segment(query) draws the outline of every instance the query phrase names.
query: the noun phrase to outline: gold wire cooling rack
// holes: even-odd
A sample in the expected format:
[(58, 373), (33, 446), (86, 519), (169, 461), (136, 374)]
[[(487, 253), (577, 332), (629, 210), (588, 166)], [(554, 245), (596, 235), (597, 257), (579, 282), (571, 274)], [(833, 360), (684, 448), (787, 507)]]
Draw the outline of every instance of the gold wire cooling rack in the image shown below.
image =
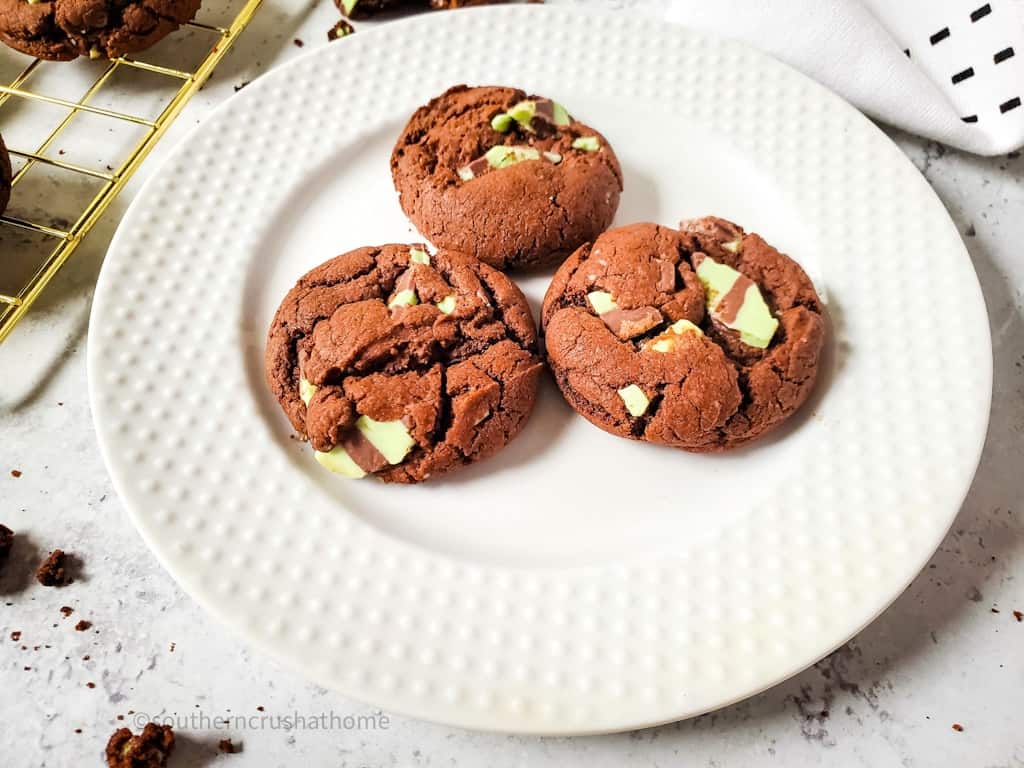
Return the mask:
[[(207, 54), (193, 70), (186, 71), (153, 64), (128, 56), (112, 59), (77, 101), (54, 97), (32, 91), (27, 83), (43, 62), (35, 59), (8, 85), (0, 85), (0, 108), (12, 97), (48, 104), (68, 111), (64, 117), (33, 152), (8, 147), (10, 155), (24, 159), (24, 163), (13, 177), (12, 197), (17, 194), (17, 186), (34, 164), (43, 164), (99, 181), (99, 190), (69, 227), (58, 227), (0, 214), (0, 226), (27, 230), (56, 242), (22, 287), (13, 295), (0, 294), (0, 343), (6, 338), (107, 209), (191, 98), (201, 87), (254, 15), (263, 0), (248, 0), (228, 26), (216, 26), (193, 21), (186, 26), (213, 37)], [(81, 112), (130, 123), (143, 129), (142, 137), (117, 166), (99, 170), (47, 156), (47, 150)], [(155, 119), (149, 119), (125, 112), (93, 106), (89, 104), (118, 70), (142, 71), (181, 82), (180, 87)]]

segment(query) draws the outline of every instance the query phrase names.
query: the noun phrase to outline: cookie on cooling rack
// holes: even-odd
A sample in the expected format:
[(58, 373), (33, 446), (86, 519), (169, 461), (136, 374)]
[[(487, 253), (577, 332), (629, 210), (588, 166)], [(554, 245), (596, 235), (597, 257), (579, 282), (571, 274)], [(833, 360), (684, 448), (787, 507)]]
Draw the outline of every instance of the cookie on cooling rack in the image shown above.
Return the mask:
[(3, 140), (2, 136), (0, 136), (0, 214), (2, 214), (6, 208), (9, 201), (11, 191), (12, 169), (9, 155)]
[(373, 475), (386, 482), (414, 483), (493, 455), (520, 431), (534, 405), (541, 370), (535, 328), (523, 293), (504, 275), (470, 256), (443, 250), (430, 256), (422, 245), (390, 245), (360, 248), (332, 259), (304, 275), (282, 301), (270, 328), (265, 354), (265, 380), (298, 434), (311, 442), (319, 462), (336, 473), (355, 478)]
[(561, 391), (572, 407), (594, 424), (615, 435), (702, 452), (727, 450), (758, 438), (787, 419), (805, 401), (815, 381), (825, 330), (820, 299), (802, 267), (758, 237), (725, 220), (710, 217), (683, 223), (680, 230), (644, 223), (613, 229), (578, 250), (560, 267), (544, 298), (542, 314), (547, 357)]
[(617, 157), (603, 135), (572, 117), (560, 103), (508, 87), (469, 87), (462, 85), (452, 88), (415, 112), (398, 139), (391, 158), (392, 175), (403, 209), (425, 236), (438, 246), (469, 253), (499, 269), (526, 267), (558, 262), (608, 227), (618, 207), (623, 177)]
[(193, 18), (200, 8), (201, 0), (76, 0), (0, 0), (0, 39), (12, 48), (38, 58), (65, 61), (81, 56), (96, 58), (114, 58), (148, 48)]

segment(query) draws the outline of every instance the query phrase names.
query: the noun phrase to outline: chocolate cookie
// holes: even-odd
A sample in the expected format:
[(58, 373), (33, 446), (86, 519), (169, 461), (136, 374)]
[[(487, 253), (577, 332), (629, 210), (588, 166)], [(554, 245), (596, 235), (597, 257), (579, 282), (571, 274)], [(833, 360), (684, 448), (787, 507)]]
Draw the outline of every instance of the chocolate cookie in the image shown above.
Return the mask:
[(148, 48), (193, 18), (200, 8), (201, 0), (0, 0), (0, 39), (14, 49), (39, 58), (65, 61), (84, 55), (93, 58), (114, 58)]
[(825, 333), (821, 302), (802, 267), (758, 237), (725, 220), (710, 217), (682, 223), (680, 231), (645, 222), (615, 229), (579, 249), (558, 270), (546, 294), (542, 314), (548, 360), (566, 400), (583, 416), (611, 434), (702, 452), (726, 450), (751, 441), (780, 424), (804, 402), (813, 387)]
[(2, 136), (0, 136), (0, 215), (4, 212), (10, 199), (12, 175), (12, 168), (9, 154), (3, 141)]
[(415, 112), (400, 136), (391, 156), (392, 175), (404, 211), (427, 237), (439, 246), (469, 253), (500, 269), (537, 265), (558, 261), (605, 230), (615, 216), (622, 188), (622, 172), (612, 148), (602, 135), (572, 117), (559, 103), (512, 88), (455, 86)]
[(540, 370), (535, 327), (523, 294), (506, 276), (467, 255), (443, 250), (429, 256), (423, 245), (393, 245), (360, 248), (326, 262), (303, 276), (282, 302), (270, 328), (265, 357), (266, 381), (297, 432), (312, 443), (318, 461), (332, 471), (356, 478), (370, 473), (387, 482), (413, 483), (493, 455), (519, 432), (534, 405)]

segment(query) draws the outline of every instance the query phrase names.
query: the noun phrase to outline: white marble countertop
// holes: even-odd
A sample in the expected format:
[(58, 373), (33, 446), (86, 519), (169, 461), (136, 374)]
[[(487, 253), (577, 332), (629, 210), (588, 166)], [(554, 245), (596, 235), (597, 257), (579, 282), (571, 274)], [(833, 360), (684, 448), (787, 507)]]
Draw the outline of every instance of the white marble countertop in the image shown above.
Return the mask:
[[(1024, 625), (1012, 612), (1024, 609), (1024, 251), (1024, 160), (1018, 155), (983, 160), (898, 134), (897, 141), (935, 188), (964, 236), (985, 293), (994, 340), (995, 380), (992, 422), (980, 470), (952, 531), (926, 569), (886, 613), (842, 649), (804, 673), (750, 700), (693, 720), (640, 732), (599, 737), (542, 739), (475, 733), (377, 713), (369, 707), (313, 685), (250, 651), (181, 592), (141, 542), (112, 488), (95, 443), (88, 405), (85, 354), (88, 313), (93, 285), (116, 220), (139, 184), (136, 180), (0, 352), (0, 520), (25, 535), (0, 582), (0, 764), (12, 766), (100, 766), (102, 747), (113, 728), (149, 714), (181, 717), (175, 768), (227, 764), (243, 766), (499, 766), (693, 766), (787, 765), (1023, 766), (1024, 738), (1019, 713), (1024, 694)], [(267, 0), (257, 19), (157, 152), (157, 156), (241, 83), (300, 52), (295, 40), (319, 46), (337, 14), (328, 0)], [(54, 546), (74, 551), (84, 564), (77, 582), (61, 590), (46, 589), (18, 574)], [(660, 13), (662, 1), (577, 0), (577, 4), (633, 12)], [(244, 729), (218, 730), (214, 718), (267, 714)], [(217, 741), (228, 735), (245, 746), (241, 755), (217, 755)], [(285, 729), (278, 718), (299, 714), (306, 727)], [(93, 622), (90, 631), (75, 632), (79, 618)], [(59, 612), (65, 604), (75, 610), (68, 619)]]

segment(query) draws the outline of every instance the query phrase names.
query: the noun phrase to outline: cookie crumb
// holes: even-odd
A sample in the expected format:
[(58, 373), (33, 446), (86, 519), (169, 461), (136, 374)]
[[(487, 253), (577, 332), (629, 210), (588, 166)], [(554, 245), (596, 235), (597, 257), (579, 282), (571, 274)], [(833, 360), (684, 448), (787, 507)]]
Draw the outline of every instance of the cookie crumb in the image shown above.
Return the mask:
[(293, 39), (293, 44), (297, 47), (301, 48), (305, 46), (304, 41), (298, 38)]
[(257, 711), (262, 712), (266, 711), (262, 705), (260, 705), (256, 707)]
[(16, 469), (12, 469), (11, 472), (12, 477), (16, 478), (20, 478), (22, 476), (22, 472), (20, 470)]
[(95, 689), (97, 685), (93, 682), (86, 682), (86, 687), (90, 689)]
[(343, 19), (341, 19), (328, 31), (327, 36), (328, 41), (332, 41), (346, 37), (354, 33), (355, 29), (350, 23)]
[(52, 551), (48, 557), (38, 569), (36, 575), (37, 579), (41, 585), (49, 587), (64, 587), (72, 581), (68, 576), (65, 567), (65, 554), (60, 548)]
[(223, 753), (232, 754), (236, 753), (237, 749), (230, 738), (220, 740), (218, 747), (219, 751)]
[(1015, 609), (1012, 613), (1017, 622), (1024, 622), (1024, 612)]
[(75, 631), (82, 632), (87, 630), (92, 627), (92, 623), (86, 620), (80, 620), (74, 627)]
[(63, 606), (59, 609), (64, 618), (68, 617), (75, 611), (69, 606)]
[(10, 636), (12, 641), (17, 642), (20, 640), (22, 633), (21, 631), (13, 631)]
[(150, 722), (144, 728), (140, 734), (136, 736), (127, 728), (122, 728), (114, 732), (107, 743), (105, 754), (108, 768), (165, 768), (169, 757), (173, 750), (175, 739), (173, 729), (167, 725), (160, 725)]
[(963, 732), (964, 731), (964, 727), (959, 723), (954, 723), (951, 728), (955, 731), (959, 732)]

